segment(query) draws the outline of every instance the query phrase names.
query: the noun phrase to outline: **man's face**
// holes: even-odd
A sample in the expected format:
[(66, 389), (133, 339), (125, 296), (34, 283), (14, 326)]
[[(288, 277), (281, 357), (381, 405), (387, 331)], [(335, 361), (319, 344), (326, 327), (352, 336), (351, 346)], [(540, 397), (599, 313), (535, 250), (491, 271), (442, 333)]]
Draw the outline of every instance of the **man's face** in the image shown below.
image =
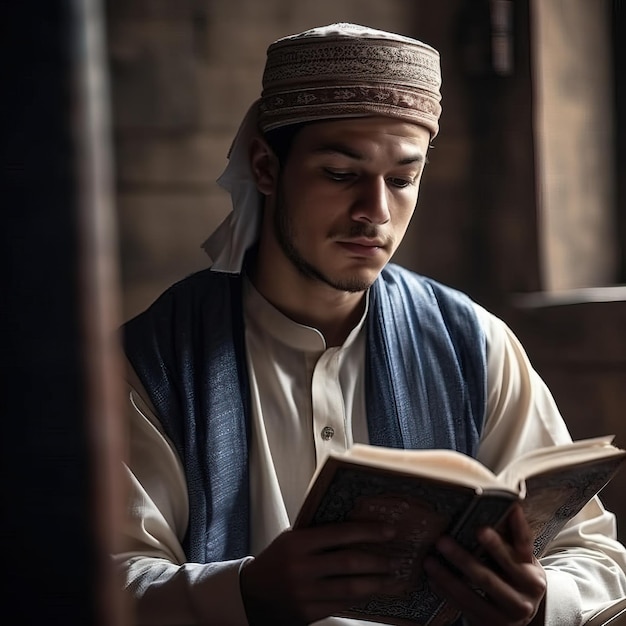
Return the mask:
[(320, 281), (338, 290), (357, 292), (369, 287), (400, 244), (415, 209), (429, 141), (429, 132), (423, 127), (387, 118), (368, 117), (315, 123), (306, 126), (296, 135), (289, 155), (280, 173), (273, 209), (273, 233), (283, 258), (275, 261), (290, 263), (303, 278), (312, 281)]

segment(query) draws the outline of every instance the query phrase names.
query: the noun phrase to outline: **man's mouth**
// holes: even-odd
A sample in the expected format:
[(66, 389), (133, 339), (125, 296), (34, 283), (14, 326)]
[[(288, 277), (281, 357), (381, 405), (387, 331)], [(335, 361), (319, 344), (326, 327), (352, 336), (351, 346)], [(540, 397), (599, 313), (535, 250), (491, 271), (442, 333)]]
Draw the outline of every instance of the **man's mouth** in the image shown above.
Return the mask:
[(357, 238), (350, 238), (352, 239), (340, 240), (337, 243), (349, 252), (358, 256), (371, 257), (378, 255), (385, 250), (385, 243), (379, 239)]

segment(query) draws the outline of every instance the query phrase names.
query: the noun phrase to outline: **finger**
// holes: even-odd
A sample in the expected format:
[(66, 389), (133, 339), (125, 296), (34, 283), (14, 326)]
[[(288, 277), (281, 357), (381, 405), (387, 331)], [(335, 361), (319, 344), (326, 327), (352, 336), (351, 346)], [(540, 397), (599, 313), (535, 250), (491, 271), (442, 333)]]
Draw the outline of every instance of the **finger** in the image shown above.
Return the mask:
[[(495, 597), (502, 598), (506, 604), (517, 595), (506, 582), (500, 578), (499, 573), (485, 563), (467, 551), (450, 537), (444, 536), (437, 543), (437, 549), (447, 563), (456, 569), (460, 578), (466, 580), (471, 589), (478, 589)], [(506, 547), (497, 533), (491, 529), (484, 529), (484, 534), (488, 534), (500, 550), (506, 551)], [(489, 549), (488, 554), (499, 563), (506, 561), (506, 556), (499, 555), (499, 560)]]
[(534, 557), (534, 542), (530, 526), (527, 521), (523, 510), (520, 505), (516, 505), (511, 512), (509, 519), (509, 526), (513, 545), (520, 559), (526, 562), (531, 562)]
[(536, 563), (533, 553), (533, 544), (527, 524), (522, 514), (521, 521), (516, 512), (511, 521), (511, 543), (506, 542), (501, 535), (492, 528), (484, 528), (479, 531), (477, 537), (486, 554), (497, 571), (510, 582), (523, 587), (525, 572), (529, 572), (527, 565)]
[(335, 601), (341, 603), (344, 607), (356, 604), (370, 598), (375, 595), (402, 595), (408, 591), (407, 581), (393, 575), (384, 574), (382, 575), (371, 575), (343, 576), (320, 579), (315, 583), (314, 598), (318, 601)]
[(435, 593), (447, 600), (450, 605), (460, 611), (466, 620), (474, 619), (483, 624), (497, 624), (500, 617), (498, 611), (487, 603), (482, 597), (463, 580), (452, 572), (445, 564), (434, 557), (427, 557), (424, 562), (424, 569), (428, 577), (428, 583)]
[(507, 518), (507, 526), (501, 533), (490, 527), (481, 528), (477, 533), (477, 539), (494, 567), (498, 568), (510, 578), (515, 578), (521, 564), (535, 562), (534, 555), (534, 545), (531, 531), (521, 506), (515, 505)]
[(356, 544), (381, 544), (392, 540), (396, 535), (396, 528), (387, 524), (373, 523), (342, 522), (337, 524), (329, 524), (293, 531), (298, 534), (302, 546), (306, 546), (307, 551), (325, 551)]
[(502, 573), (506, 573), (508, 577), (514, 576), (520, 563), (527, 562), (532, 562), (532, 554), (530, 560), (524, 561), (511, 545), (504, 540), (501, 535), (492, 528), (487, 527), (480, 530), (477, 534), (478, 541), (483, 548), (485, 553), (489, 558), (493, 567), (497, 569)]
[[(513, 551), (493, 529), (487, 528), (480, 533), (490, 538), (486, 553), (502, 568), (496, 571), (469, 553), (449, 537), (444, 537), (438, 542), (437, 547), (442, 556), (453, 566), (468, 583), (468, 590), (479, 589), (486, 595), (484, 600), (505, 614), (520, 619), (533, 614), (546, 589), (545, 573), (542, 567), (533, 560), (529, 562), (521, 562), (511, 556)], [(469, 603), (464, 609), (473, 611), (481, 605), (475, 598), (465, 592), (462, 597)]]
[(445, 564), (430, 556), (425, 563), (425, 569), (429, 577), (429, 582), (436, 591), (461, 611), (466, 619), (471, 623), (481, 624), (510, 623), (520, 621), (524, 623), (531, 618), (535, 611), (535, 602), (519, 593), (489, 569), (471, 557), (465, 561), (452, 556), (449, 560), (454, 560), (454, 566), (462, 575), (455, 575)]
[(358, 584), (352, 587), (341, 586), (341, 582), (336, 588), (331, 587), (332, 584), (337, 585), (337, 581), (329, 581), (329, 586), (320, 588), (321, 595), (318, 600), (311, 602), (307, 608), (308, 624), (318, 619), (332, 615), (337, 616), (343, 612), (362, 605), (376, 595), (389, 595), (398, 596), (406, 593), (406, 588), (401, 585), (388, 583), (381, 586), (375, 581), (360, 580)]
[(366, 544), (359, 548), (351, 547), (343, 547), (330, 551), (317, 553), (311, 557), (311, 568), (316, 570), (316, 576), (323, 577), (366, 575), (370, 574), (392, 576), (400, 576), (403, 572), (410, 571), (413, 565), (412, 559), (405, 559), (369, 549)]

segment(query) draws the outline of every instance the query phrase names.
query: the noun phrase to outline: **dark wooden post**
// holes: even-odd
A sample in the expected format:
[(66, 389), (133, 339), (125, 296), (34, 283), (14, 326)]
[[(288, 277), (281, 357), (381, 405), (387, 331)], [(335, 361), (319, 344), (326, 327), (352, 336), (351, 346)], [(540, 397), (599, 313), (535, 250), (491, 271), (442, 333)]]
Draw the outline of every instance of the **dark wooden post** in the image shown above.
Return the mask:
[(98, 0), (48, 0), (44, 2), (3, 2), (0, 19), (3, 29), (3, 103), (0, 194), (1, 201), (0, 258), (3, 275), (0, 303), (0, 410), (3, 428), (3, 542), (5, 547), (4, 612), (21, 624), (46, 624), (120, 626), (126, 623), (122, 599), (109, 559), (121, 513), (119, 466), (120, 451), (118, 366), (120, 359), (115, 330), (118, 323), (117, 253), (110, 178), (106, 67), (102, 61), (103, 24)]

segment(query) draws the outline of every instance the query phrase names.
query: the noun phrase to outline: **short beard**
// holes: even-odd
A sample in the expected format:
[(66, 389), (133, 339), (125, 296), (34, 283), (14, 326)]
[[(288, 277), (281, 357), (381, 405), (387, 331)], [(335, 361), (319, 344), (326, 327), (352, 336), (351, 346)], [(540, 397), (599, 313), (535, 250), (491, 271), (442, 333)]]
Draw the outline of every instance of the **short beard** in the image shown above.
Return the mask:
[(284, 254), (302, 276), (312, 281), (319, 281), (339, 291), (355, 293), (365, 291), (371, 286), (372, 282), (356, 276), (340, 279), (333, 279), (305, 260), (298, 250), (294, 242), (295, 238), (289, 214), (283, 194), (281, 181), (279, 179), (274, 215), (274, 230), (276, 238)]

